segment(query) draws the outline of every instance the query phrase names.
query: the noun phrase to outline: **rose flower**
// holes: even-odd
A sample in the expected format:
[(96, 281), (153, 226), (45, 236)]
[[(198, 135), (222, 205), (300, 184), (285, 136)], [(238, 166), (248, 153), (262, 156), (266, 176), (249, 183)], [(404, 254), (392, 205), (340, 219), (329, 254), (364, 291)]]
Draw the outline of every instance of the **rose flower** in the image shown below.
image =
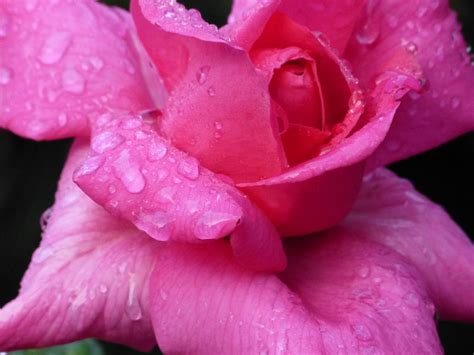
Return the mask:
[(158, 344), (165, 353), (236, 353), (249, 354), (367, 353), (442, 354), (433, 316), (436, 310), (445, 319), (474, 321), (474, 247), (447, 214), (383, 166), (436, 146), (474, 128), (473, 71), (457, 22), (446, 0), (314, 0), (235, 0), (228, 24), (219, 29), (203, 20), (197, 10), (189, 10), (172, 0), (132, 0), (131, 14), (93, 1), (0, 0), (0, 126), (29, 139), (44, 140), (75, 137), (41, 243), (22, 282), (19, 296), (0, 310), (0, 351), (41, 347), (93, 336), (146, 351)]

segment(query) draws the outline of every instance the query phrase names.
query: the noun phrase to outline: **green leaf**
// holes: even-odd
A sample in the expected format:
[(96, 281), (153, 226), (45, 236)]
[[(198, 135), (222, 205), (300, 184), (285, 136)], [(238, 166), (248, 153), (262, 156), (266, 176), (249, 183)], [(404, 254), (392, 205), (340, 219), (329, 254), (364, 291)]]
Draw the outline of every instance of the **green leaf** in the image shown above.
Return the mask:
[(53, 347), (40, 349), (34, 349), (11, 352), (7, 353), (9, 355), (105, 355), (101, 345), (97, 341), (90, 339), (80, 341), (60, 346)]

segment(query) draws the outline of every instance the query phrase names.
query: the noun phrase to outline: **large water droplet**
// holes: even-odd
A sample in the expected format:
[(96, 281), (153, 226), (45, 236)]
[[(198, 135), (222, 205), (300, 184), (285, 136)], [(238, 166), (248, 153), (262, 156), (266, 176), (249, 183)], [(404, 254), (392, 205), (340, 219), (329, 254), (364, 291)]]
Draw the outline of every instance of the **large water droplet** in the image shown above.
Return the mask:
[(70, 33), (64, 32), (53, 32), (46, 40), (40, 52), (38, 59), (44, 64), (50, 65), (58, 62), (62, 58), (71, 42), (71, 37)]
[(50, 247), (43, 247), (45, 246), (41, 247), (34, 253), (32, 260), (35, 263), (41, 263), (55, 254), (54, 250)]
[(199, 166), (198, 162), (195, 158), (189, 157), (187, 157), (179, 162), (177, 169), (178, 173), (185, 177), (190, 179), (192, 180), (196, 180), (199, 176)]
[(0, 38), (6, 37), (8, 33), (9, 29), (9, 25), (10, 21), (8, 16), (7, 15), (7, 14), (0, 10)]
[(361, 267), (358, 271), (358, 275), (362, 278), (367, 278), (369, 276), (370, 272), (370, 271), (369, 267), (365, 266)]
[(163, 203), (174, 203), (174, 196), (176, 192), (175, 188), (171, 187), (164, 187), (156, 192), (154, 196), (154, 197), (158, 202)]
[(148, 159), (151, 161), (157, 161), (161, 159), (166, 156), (167, 152), (167, 148), (165, 144), (165, 143), (158, 139), (154, 139), (149, 146), (148, 153)]
[(216, 234), (223, 235), (229, 234), (235, 226), (237, 222), (236, 216), (228, 213), (220, 212), (209, 211), (204, 213), (197, 222), (196, 227), (196, 234), (198, 238), (203, 239), (211, 239), (216, 237)]
[(196, 79), (200, 85), (204, 84), (207, 80), (210, 69), (210, 66), (202, 66), (198, 71), (196, 74)]
[(105, 284), (101, 284), (99, 287), (99, 292), (103, 294), (107, 293), (108, 289), (108, 288)]
[(80, 73), (73, 69), (68, 69), (63, 72), (62, 77), (62, 85), (64, 90), (71, 93), (80, 94), (84, 91), (85, 84), (85, 80), (84, 78)]
[(104, 64), (103, 60), (101, 58), (97, 57), (91, 57), (89, 60), (89, 61), (95, 70), (99, 71), (103, 68)]
[(58, 116), (58, 125), (61, 127), (67, 126), (66, 125), (68, 121), (68, 118), (66, 113), (60, 113)]
[(104, 156), (99, 155), (101, 156), (96, 156), (88, 158), (78, 169), (75, 174), (77, 176), (82, 176), (91, 174), (98, 170), (103, 164), (105, 160)]
[(134, 321), (139, 321), (142, 317), (142, 312), (136, 292), (137, 292), (137, 287), (134, 274), (130, 277), (129, 284), (127, 303), (126, 312), (130, 319)]
[(6, 67), (0, 67), (0, 85), (4, 85), (9, 84), (13, 77), (13, 72), (10, 68)]
[(212, 87), (209, 87), (207, 91), (209, 96), (212, 97), (213, 97), (217, 94), (216, 93), (215, 89), (211, 86)]
[(139, 166), (138, 166), (130, 161), (130, 154), (127, 150), (123, 150), (120, 154), (119, 158), (114, 162), (113, 166), (116, 174), (128, 192), (133, 193), (139, 193), (143, 191), (146, 185), (145, 178), (140, 170)]
[(379, 35), (379, 28), (375, 21), (369, 20), (359, 29), (359, 30), (356, 34), (356, 38), (359, 43), (363, 45), (370, 45), (374, 43), (378, 39)]
[(109, 131), (105, 131), (93, 137), (91, 143), (91, 148), (96, 152), (101, 154), (110, 150), (114, 149), (120, 145), (125, 141), (124, 137), (117, 133)]
[(404, 302), (409, 306), (414, 308), (419, 306), (419, 297), (413, 292), (407, 292), (403, 297)]

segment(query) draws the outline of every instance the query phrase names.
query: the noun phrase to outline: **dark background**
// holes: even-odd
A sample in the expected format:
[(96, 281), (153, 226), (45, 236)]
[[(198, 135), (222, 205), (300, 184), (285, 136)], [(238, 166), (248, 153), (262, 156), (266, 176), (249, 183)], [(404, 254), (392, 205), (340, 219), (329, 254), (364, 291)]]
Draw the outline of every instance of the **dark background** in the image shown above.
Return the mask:
[[(0, 277), (1, 283), (0, 306), (15, 297), (21, 278), (40, 239), (39, 219), (43, 211), (52, 205), (57, 182), (71, 141), (59, 141), (38, 143), (21, 139), (7, 132), (0, 131)], [(399, 175), (411, 180), (418, 190), (434, 201), (444, 206), (454, 219), (472, 238), (474, 234), (474, 173), (473, 169), (474, 141), (474, 133), (470, 133), (439, 148), (391, 166)], [(447, 354), (472, 354), (474, 350), (474, 325), (439, 321), (439, 333)], [(223, 25), (230, 8), (230, 1), (219, 0), (209, 1), (190, 0), (183, 1), (187, 6), (200, 9), (205, 19), (218, 25)], [(451, 2), (453, 7), (458, 10), (465, 38), (474, 47), (474, 0), (456, 0)], [(106, 352), (110, 354), (137, 354), (133, 351), (113, 344), (105, 344)], [(128, 1), (109, 0), (104, 2), (128, 8)]]

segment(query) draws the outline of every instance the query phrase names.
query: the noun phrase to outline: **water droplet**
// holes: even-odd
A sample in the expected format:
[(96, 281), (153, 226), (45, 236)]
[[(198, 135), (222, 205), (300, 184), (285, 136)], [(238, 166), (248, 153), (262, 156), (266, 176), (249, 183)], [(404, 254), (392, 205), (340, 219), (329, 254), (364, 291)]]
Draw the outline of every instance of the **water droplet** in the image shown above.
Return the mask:
[(62, 127), (66, 126), (67, 122), (68, 122), (68, 118), (66, 113), (60, 113), (58, 116), (58, 123), (60, 127)]
[(105, 131), (93, 137), (91, 143), (91, 148), (97, 153), (101, 154), (110, 150), (114, 149), (120, 145), (125, 141), (124, 137), (117, 133), (109, 131)]
[(406, 49), (409, 53), (416, 54), (418, 50), (418, 46), (414, 43), (412, 42), (408, 42), (405, 46)]
[(43, 233), (46, 229), (52, 212), (52, 208), (51, 207), (47, 209), (46, 209), (41, 216), (40, 220), (40, 224), (41, 230)]
[(196, 79), (200, 85), (204, 84), (207, 80), (209, 71), (210, 71), (210, 66), (202, 66), (198, 71), (196, 74)]
[(352, 325), (351, 328), (356, 338), (363, 341), (370, 341), (372, 338), (373, 337), (371, 332), (369, 328), (366, 326), (362, 324), (357, 324), (359, 325)]
[(199, 176), (199, 166), (198, 162), (195, 158), (189, 157), (180, 161), (177, 168), (178, 173), (185, 177), (190, 179), (192, 180), (196, 180)]
[(156, 192), (154, 196), (154, 197), (158, 202), (163, 203), (174, 203), (174, 196), (176, 192), (175, 188), (171, 187), (164, 187)]
[(428, 7), (423, 5), (418, 7), (416, 12), (418, 17), (421, 18), (425, 16), (428, 11)]
[(108, 289), (108, 288), (105, 284), (101, 284), (99, 287), (99, 289), (100, 293), (104, 294), (107, 293)]
[(97, 57), (93, 57), (89, 58), (89, 61), (94, 68), (95, 69), (98, 71), (99, 71), (103, 68), (104, 64), (103, 60), (101, 58)]
[(34, 254), (32, 260), (35, 263), (41, 263), (55, 254), (54, 250), (50, 247), (45, 246), (47, 247), (41, 246)]
[(358, 275), (362, 278), (367, 278), (369, 276), (370, 272), (370, 271), (369, 267), (365, 266), (361, 267), (358, 271)]
[(116, 187), (114, 185), (110, 185), (108, 188), (109, 193), (111, 194), (115, 194), (116, 192)]
[(44, 64), (49, 65), (57, 63), (61, 59), (65, 53), (71, 41), (71, 37), (70, 33), (64, 32), (53, 32), (46, 40), (40, 52), (38, 59)]
[(0, 67), (0, 83), (1, 85), (5, 85), (9, 83), (12, 80), (13, 76), (13, 72), (10, 68), (4, 67)]
[(116, 174), (128, 192), (133, 193), (139, 193), (143, 191), (146, 185), (145, 178), (141, 172), (139, 167), (135, 163), (130, 162), (130, 154), (127, 150), (123, 150), (120, 154), (119, 158), (113, 163), (113, 166)]
[(160, 289), (160, 296), (162, 299), (162, 300), (166, 301), (168, 298), (168, 294), (162, 289)]
[(151, 161), (156, 161), (161, 159), (166, 156), (167, 152), (167, 148), (165, 144), (165, 143), (158, 139), (154, 139), (149, 146), (148, 155), (148, 159)]
[(99, 155), (101, 156), (96, 156), (88, 158), (76, 171), (75, 176), (81, 176), (88, 175), (95, 172), (97, 170), (102, 166), (105, 160), (104, 156)]
[(120, 274), (123, 274), (126, 270), (128, 266), (127, 262), (123, 262), (118, 266), (118, 270)]
[(62, 77), (62, 85), (64, 90), (71, 93), (79, 94), (83, 92), (85, 86), (85, 82), (84, 78), (80, 73), (73, 69), (68, 69), (63, 72)]
[[(238, 222), (238, 218), (234, 215), (228, 213), (220, 212), (216, 212), (210, 211), (204, 213), (199, 219), (196, 225), (196, 234), (199, 239), (211, 239), (215, 238), (216, 234), (223, 235), (229, 234)], [(201, 228), (205, 227), (203, 231)]]
[(212, 97), (214, 97), (216, 94), (215, 90), (212, 86), (210, 87), (209, 87), (207, 91), (209, 96)]
[(356, 38), (359, 43), (363, 45), (370, 45), (374, 43), (378, 39), (379, 35), (379, 30), (378, 26), (374, 21), (370, 20), (368, 20), (359, 30), (356, 34)]
[(175, 14), (174, 10), (168, 9), (164, 11), (164, 17), (167, 19), (172, 19), (176, 18), (176, 12)]
[(451, 108), (453, 109), (457, 109), (461, 104), (461, 99), (459, 97), (455, 96), (451, 99)]

